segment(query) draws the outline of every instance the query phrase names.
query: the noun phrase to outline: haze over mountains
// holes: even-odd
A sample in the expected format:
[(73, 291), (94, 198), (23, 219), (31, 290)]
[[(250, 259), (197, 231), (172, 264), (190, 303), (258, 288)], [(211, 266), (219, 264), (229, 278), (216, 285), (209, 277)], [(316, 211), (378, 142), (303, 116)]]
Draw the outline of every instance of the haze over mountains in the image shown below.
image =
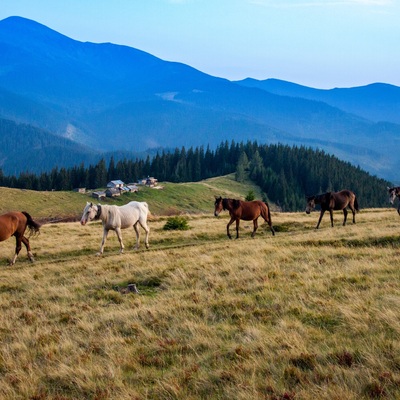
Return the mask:
[[(102, 153), (111, 151), (142, 152), (152, 148), (168, 148), (208, 145), (213, 147), (225, 140), (245, 141), (256, 140), (260, 143), (281, 143), (317, 147), (389, 180), (398, 181), (396, 168), (400, 160), (400, 88), (392, 85), (376, 83), (364, 87), (344, 89), (320, 90), (276, 80), (257, 81), (252, 79), (234, 82), (208, 75), (181, 63), (164, 61), (145, 52), (133, 48), (108, 43), (98, 44), (76, 41), (33, 21), (18, 17), (11, 17), (0, 21), (0, 119), (10, 121), (0, 121), (0, 139), (4, 146), (0, 150), (0, 166), (5, 173), (48, 169), (51, 162), (45, 156), (51, 151), (59, 167), (89, 162)], [(14, 146), (5, 144), (8, 140), (15, 145), (17, 135), (15, 129), (7, 130), (10, 125), (18, 129), (15, 123), (27, 124), (40, 129), (41, 141), (31, 132), (19, 137), (18, 142), (25, 138), (25, 146), (39, 157), (25, 157), (19, 166), (15, 161)], [(57, 156), (66, 152), (71, 156), (62, 158)]]

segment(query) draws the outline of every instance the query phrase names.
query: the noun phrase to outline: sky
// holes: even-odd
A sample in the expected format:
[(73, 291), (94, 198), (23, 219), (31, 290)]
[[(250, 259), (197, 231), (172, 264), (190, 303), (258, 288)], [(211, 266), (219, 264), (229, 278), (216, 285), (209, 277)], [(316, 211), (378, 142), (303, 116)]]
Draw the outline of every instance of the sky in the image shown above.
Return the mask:
[(181, 62), (208, 74), (231, 80), (239, 80), (249, 77), (262, 80), (272, 78), (280, 79), (316, 88), (325, 89), (361, 86), (377, 82), (387, 83), (400, 86), (400, 0), (157, 0), (0, 0), (0, 20), (12, 16), (20, 16), (34, 20), (75, 40), (99, 43), (108, 42), (133, 47), (147, 52), (164, 60)]

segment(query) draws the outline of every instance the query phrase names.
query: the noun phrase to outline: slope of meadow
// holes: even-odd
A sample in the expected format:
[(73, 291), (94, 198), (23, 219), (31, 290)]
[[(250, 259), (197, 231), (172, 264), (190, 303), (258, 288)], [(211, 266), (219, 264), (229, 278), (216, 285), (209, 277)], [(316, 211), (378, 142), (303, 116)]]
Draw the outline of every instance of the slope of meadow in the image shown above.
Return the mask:
[[(195, 183), (172, 183), (166, 182), (159, 185), (163, 189), (159, 190), (147, 187), (140, 187), (140, 191), (136, 193), (126, 193), (115, 199), (106, 199), (100, 203), (121, 205), (133, 200), (148, 202), (152, 215), (171, 215), (183, 213), (196, 214), (213, 212), (214, 196), (224, 196), (244, 199), (249, 191), (253, 191), (257, 198), (261, 198), (260, 188), (252, 183), (239, 183), (234, 180), (234, 173), (226, 176), (214, 178)], [(98, 202), (91, 197), (91, 192), (81, 194), (76, 192), (62, 191), (41, 192), (0, 187), (0, 214), (13, 210), (28, 211), (34, 219), (45, 220), (58, 220), (66, 218), (79, 219), (87, 201)]]
[[(23, 248), (15, 266), (7, 267), (6, 260), (14, 252), (14, 240), (0, 242), (0, 398), (9, 399), (323, 399), (345, 399), (400, 398), (400, 274), (397, 262), (400, 255), (399, 238), (400, 219), (395, 209), (363, 210), (357, 215), (357, 225), (341, 226), (342, 214), (335, 213), (336, 226), (330, 229), (328, 215), (323, 219), (320, 230), (316, 231), (317, 213), (272, 213), (277, 234), (274, 238), (263, 223), (254, 239), (250, 239), (251, 223), (242, 222), (240, 240), (227, 240), (225, 230), (228, 214), (215, 218), (209, 208), (210, 197), (223, 189), (211, 180), (195, 193), (199, 202), (206, 191), (202, 214), (188, 215), (189, 231), (163, 231), (167, 216), (153, 215), (150, 221), (150, 250), (133, 251), (133, 231), (122, 231), (127, 252), (120, 256), (116, 236), (111, 232), (103, 257), (94, 256), (100, 245), (102, 227), (98, 222), (83, 227), (77, 222), (43, 225), (39, 236), (30, 240), (37, 262), (30, 264)], [(121, 292), (130, 282), (137, 284), (140, 294)], [(163, 200), (155, 198), (164, 191), (154, 191), (154, 198), (148, 199), (155, 210)], [(235, 192), (234, 184), (225, 180), (227, 192)], [(180, 197), (186, 205), (191, 201), (187, 192)], [(171, 210), (178, 206), (174, 202), (166, 208)], [(51, 209), (51, 202), (47, 199), (46, 208)]]

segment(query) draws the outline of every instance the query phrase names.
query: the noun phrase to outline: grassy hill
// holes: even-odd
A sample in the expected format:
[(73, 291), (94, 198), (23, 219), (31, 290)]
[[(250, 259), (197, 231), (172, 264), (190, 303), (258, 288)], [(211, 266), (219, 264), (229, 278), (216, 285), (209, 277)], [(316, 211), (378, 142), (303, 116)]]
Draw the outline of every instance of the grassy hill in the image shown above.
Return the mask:
[[(240, 240), (226, 239), (227, 212), (218, 218), (212, 217), (206, 199), (221, 188), (214, 181), (188, 187), (203, 199), (206, 215), (188, 215), (188, 231), (164, 231), (165, 217), (154, 217), (150, 222), (150, 250), (133, 251), (134, 237), (132, 230), (122, 231), (126, 249), (121, 256), (116, 235), (110, 233), (103, 257), (94, 256), (100, 245), (102, 228), (98, 222), (82, 227), (78, 222), (46, 224), (41, 228), (41, 234), (30, 241), (37, 262), (30, 264), (23, 249), (14, 267), (6, 267), (6, 259), (14, 253), (15, 240), (0, 242), (0, 398), (5, 399), (245, 399), (359, 400), (400, 398), (400, 306), (399, 302), (400, 270), (397, 264), (400, 248), (399, 230), (400, 220), (395, 209), (365, 209), (357, 215), (357, 225), (341, 226), (342, 212), (334, 213), (335, 227), (331, 229), (328, 216), (323, 220), (319, 231), (314, 230), (319, 213), (272, 213), (273, 225), (280, 228), (274, 237), (263, 223), (254, 239), (250, 239), (251, 223), (242, 221)], [(135, 283), (141, 294), (123, 293), (129, 283)], [(226, 192), (236, 190), (226, 177)]]
[[(153, 215), (168, 215), (184, 213), (196, 214), (201, 213), (213, 213), (214, 196), (224, 196), (244, 199), (248, 192), (252, 190), (257, 198), (261, 198), (260, 189), (250, 182), (246, 183), (235, 182), (233, 174), (222, 177), (214, 178), (196, 183), (184, 183), (180, 184), (164, 182), (158, 185), (164, 188), (160, 190), (141, 186), (139, 193), (127, 193), (116, 199), (105, 199), (102, 203), (121, 205), (133, 200), (138, 201), (146, 201), (149, 205), (150, 210)], [(6, 188), (0, 187), (0, 195), (2, 200), (0, 204), (0, 214), (12, 210), (23, 210), (28, 212), (35, 218), (44, 219), (79, 218), (87, 201), (98, 202), (92, 198), (90, 193), (84, 194), (73, 192), (40, 192)]]

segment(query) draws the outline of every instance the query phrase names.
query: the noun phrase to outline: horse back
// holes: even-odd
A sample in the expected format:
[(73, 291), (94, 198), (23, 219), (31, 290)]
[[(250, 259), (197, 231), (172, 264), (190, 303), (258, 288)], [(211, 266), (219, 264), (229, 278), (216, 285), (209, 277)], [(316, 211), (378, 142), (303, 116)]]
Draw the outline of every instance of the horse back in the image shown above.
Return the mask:
[(108, 217), (107, 225), (114, 228), (119, 227), (122, 229), (131, 227), (139, 221), (147, 220), (148, 208), (147, 203), (133, 201), (123, 206), (110, 206), (108, 212), (109, 212)]
[(261, 215), (264, 210), (267, 211), (267, 206), (262, 201), (258, 200), (254, 200), (252, 201), (240, 201), (241, 205), (240, 210), (241, 208), (240, 218), (244, 220), (253, 220), (257, 218)]
[[(331, 205), (334, 210), (340, 210), (346, 207), (350, 204), (350, 205), (354, 205), (356, 198), (355, 194), (351, 191), (346, 189), (339, 192), (333, 193), (331, 194), (332, 198), (332, 203)], [(357, 205), (357, 210), (358, 208), (358, 203)]]

